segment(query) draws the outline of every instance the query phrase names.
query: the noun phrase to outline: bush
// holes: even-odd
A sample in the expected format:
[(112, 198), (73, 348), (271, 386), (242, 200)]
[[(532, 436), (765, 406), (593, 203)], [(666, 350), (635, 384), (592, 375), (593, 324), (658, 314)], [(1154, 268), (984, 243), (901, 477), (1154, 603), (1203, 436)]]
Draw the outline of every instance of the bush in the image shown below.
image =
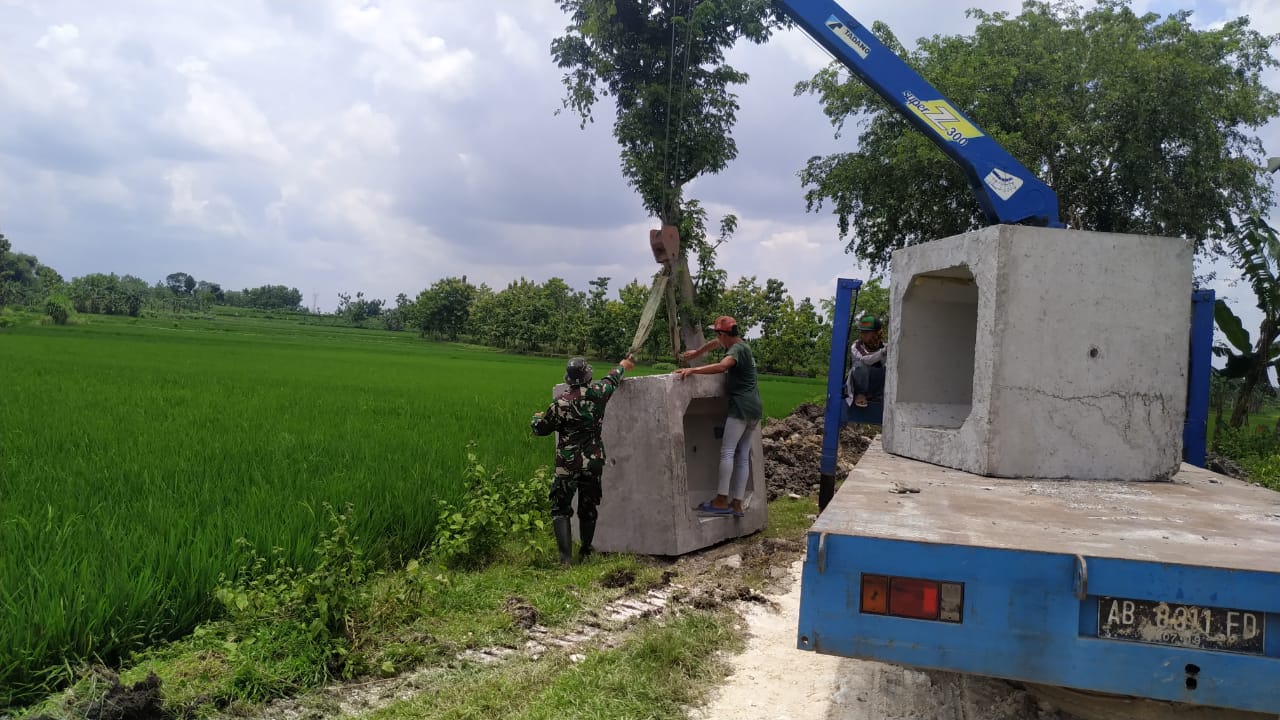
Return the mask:
[(1244, 427), (1237, 429), (1226, 427), (1217, 427), (1215, 431), (1215, 451), (1232, 459), (1247, 473), (1249, 480), (1267, 487), (1280, 490), (1280, 444), (1272, 432)]
[(73, 312), (72, 304), (70, 299), (63, 295), (50, 295), (45, 302), (44, 310), (46, 315), (51, 318), (54, 324), (59, 325), (66, 325)]
[(1260, 432), (1253, 428), (1247, 426), (1239, 428), (1221, 427), (1215, 428), (1215, 451), (1240, 462), (1253, 457), (1266, 457), (1280, 452), (1280, 446), (1271, 432)]
[(342, 660), (353, 637), (352, 621), (366, 601), (366, 581), (372, 577), (358, 540), (350, 531), (351, 505), (339, 515), (326, 502), (325, 506), (332, 528), (315, 549), (320, 558), (314, 569), (309, 571), (288, 564), (281, 548), (274, 548), (272, 561), (260, 556), (246, 538), (237, 541), (241, 554), (240, 570), (231, 578), (221, 575), (215, 597), (242, 632), (269, 645), (275, 642), (299, 642), (308, 648), (304, 654), (313, 654), (346, 669)]
[(490, 473), (477, 461), (472, 440), (468, 445), (467, 491), (457, 505), (440, 500), (440, 514), (430, 551), (433, 560), (447, 566), (478, 567), (490, 562), (505, 543), (512, 540), (526, 540), (525, 547), (536, 554), (541, 550), (534, 535), (546, 529), (550, 508), (549, 496), (550, 479), (547, 467), (539, 468), (532, 478), (516, 481), (505, 478), (501, 470)]
[(1273, 454), (1266, 456), (1257, 456), (1241, 461), (1251, 481), (1274, 490), (1280, 490), (1280, 454)]

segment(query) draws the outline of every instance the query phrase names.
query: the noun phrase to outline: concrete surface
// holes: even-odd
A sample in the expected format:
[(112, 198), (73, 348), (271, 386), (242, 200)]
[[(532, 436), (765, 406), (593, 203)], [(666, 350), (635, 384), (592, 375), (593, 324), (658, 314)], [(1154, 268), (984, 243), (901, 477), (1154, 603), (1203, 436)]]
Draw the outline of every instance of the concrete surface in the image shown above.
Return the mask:
[[(603, 494), (593, 546), (600, 551), (676, 556), (756, 532), (767, 525), (767, 494), (761, 438), (758, 432), (751, 453), (751, 467), (744, 501), (745, 517), (699, 515), (693, 508), (716, 495), (721, 442), (717, 435), (722, 431), (727, 409), (723, 375), (696, 375), (683, 380), (672, 374), (625, 378), (607, 406), (603, 431), (607, 465), (602, 476)], [(563, 384), (553, 392), (563, 392)]]
[[(1280, 567), (1280, 493), (1184, 464), (1171, 483), (1064, 481), (990, 478), (890, 455), (874, 440), (812, 528), (810, 532), (1004, 549), (1274, 572)], [(895, 491), (905, 486), (920, 492), (904, 494)]]
[(884, 448), (892, 453), (989, 476), (1113, 480), (1165, 480), (1179, 469), (1186, 394), (1192, 266), (1190, 245), (1175, 239), (1002, 225), (902, 249), (893, 254), (890, 338), (883, 433)]

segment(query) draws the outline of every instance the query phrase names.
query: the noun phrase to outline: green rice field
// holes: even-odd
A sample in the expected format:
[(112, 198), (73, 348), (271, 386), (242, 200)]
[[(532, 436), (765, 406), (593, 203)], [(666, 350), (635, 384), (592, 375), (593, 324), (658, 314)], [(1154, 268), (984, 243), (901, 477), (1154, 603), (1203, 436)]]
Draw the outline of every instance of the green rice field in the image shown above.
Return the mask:
[[(234, 570), (234, 542), (239, 537), (251, 538), (263, 553), (281, 546), (296, 563), (307, 564), (318, 532), (328, 525), (322, 505), (354, 505), (354, 528), (371, 560), (385, 565), (420, 554), (431, 538), (438, 498), (456, 498), (470, 440), (482, 463), (521, 477), (552, 460), (551, 440), (533, 437), (527, 427), (531, 413), (544, 407), (563, 367), (563, 359), (521, 357), (468, 346), (427, 343), (408, 333), (317, 326), (263, 318), (145, 319), (93, 317), (85, 326), (16, 327), (0, 334), (0, 686), (0, 708), (18, 701), (84, 659), (116, 660), (132, 650), (186, 633), (213, 611), (212, 591), (221, 573)], [(822, 380), (760, 379), (768, 416), (779, 417), (823, 394)]]

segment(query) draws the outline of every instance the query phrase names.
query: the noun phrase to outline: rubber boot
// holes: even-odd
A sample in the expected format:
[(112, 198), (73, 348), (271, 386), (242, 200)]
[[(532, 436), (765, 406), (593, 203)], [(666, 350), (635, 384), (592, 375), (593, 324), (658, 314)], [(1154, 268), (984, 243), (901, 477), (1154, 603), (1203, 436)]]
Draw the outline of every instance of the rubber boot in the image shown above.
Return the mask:
[(592, 543), (594, 535), (596, 523), (595, 519), (586, 519), (579, 516), (580, 547), (579, 552), (579, 562), (584, 561), (593, 552)]
[(557, 516), (553, 518), (553, 526), (559, 554), (559, 562), (563, 565), (567, 565), (571, 564), (572, 558), (572, 533), (571, 518), (567, 516)]

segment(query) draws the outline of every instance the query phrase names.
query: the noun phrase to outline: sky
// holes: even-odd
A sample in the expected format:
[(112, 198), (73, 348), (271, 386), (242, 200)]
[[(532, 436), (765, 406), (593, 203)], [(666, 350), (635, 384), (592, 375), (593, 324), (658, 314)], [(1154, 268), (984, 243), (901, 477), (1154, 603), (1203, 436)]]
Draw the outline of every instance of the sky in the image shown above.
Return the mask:
[[(179, 271), (235, 289), (277, 283), (299, 288), (307, 305), (331, 312), (341, 291), (392, 301), (399, 292), (413, 296), (442, 277), (459, 275), (500, 288), (520, 276), (538, 282), (558, 276), (582, 291), (595, 276), (612, 276), (613, 288), (656, 272), (647, 232), (659, 226), (621, 175), (610, 106), (598, 107), (597, 122), (582, 129), (575, 115), (560, 113), (563, 85), (548, 48), (569, 22), (552, 0), (245, 0), (184, 3), (156, 0), (0, 0), (0, 233), (69, 279), (92, 272), (130, 273), (153, 283)], [(837, 137), (814, 96), (794, 97), (793, 86), (828, 64), (829, 56), (797, 28), (761, 46), (744, 43), (730, 52), (729, 62), (752, 78), (738, 89), (737, 157), (724, 172), (695, 181), (685, 192), (706, 206), (713, 226), (727, 212), (739, 217), (738, 231), (718, 254), (730, 277), (780, 278), (794, 297), (830, 297), (838, 277), (867, 277), (839, 239), (833, 214), (807, 212), (797, 173), (810, 156), (856, 149), (855, 137)], [(840, 0), (864, 25), (883, 20), (908, 47), (922, 36), (971, 32), (964, 8), (1018, 11), (1018, 0)], [(1280, 34), (1280, 3), (1270, 0), (1133, 0), (1135, 11), (1194, 9), (1193, 23), (1206, 27), (1246, 14), (1259, 31)], [(1269, 154), (1280, 155), (1280, 123), (1260, 134)], [(1219, 286), (1219, 291), (1248, 303), (1248, 289)], [(1280, 89), (1280, 73), (1267, 81)]]

